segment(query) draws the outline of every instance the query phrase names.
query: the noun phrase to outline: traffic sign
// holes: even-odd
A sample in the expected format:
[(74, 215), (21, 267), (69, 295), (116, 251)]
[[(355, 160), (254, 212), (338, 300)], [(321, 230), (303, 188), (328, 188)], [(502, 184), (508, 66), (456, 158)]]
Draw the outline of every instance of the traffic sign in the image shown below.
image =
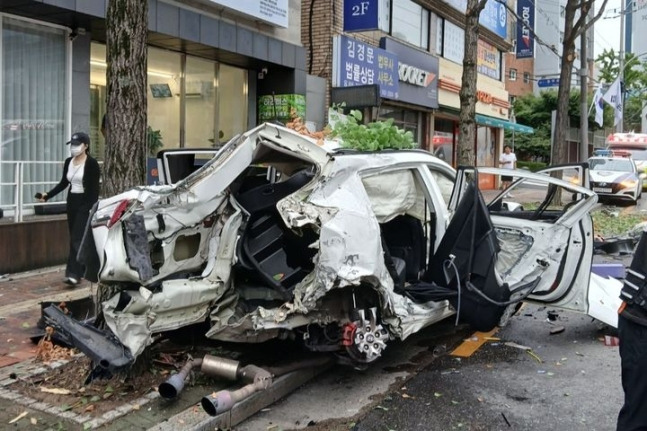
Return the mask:
[(551, 78), (547, 79), (539, 79), (537, 82), (538, 87), (542, 88), (549, 87), (555, 87), (559, 86), (560, 80), (559, 78)]

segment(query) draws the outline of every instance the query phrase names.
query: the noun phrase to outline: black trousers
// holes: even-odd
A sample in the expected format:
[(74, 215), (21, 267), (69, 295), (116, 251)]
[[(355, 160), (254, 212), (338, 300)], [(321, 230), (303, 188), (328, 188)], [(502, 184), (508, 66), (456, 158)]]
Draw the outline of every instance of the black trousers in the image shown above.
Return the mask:
[(85, 266), (77, 260), (78, 251), (80, 247), (87, 221), (89, 216), (90, 206), (87, 204), (85, 194), (81, 194), (68, 192), (67, 203), (67, 217), (69, 236), (70, 241), (69, 246), (69, 252), (66, 270), (66, 277), (72, 277), (80, 280), (85, 274)]
[(625, 401), (618, 418), (617, 431), (647, 431), (647, 327), (633, 322), (620, 314), (618, 325), (620, 344), (619, 349), (621, 360), (622, 384), (625, 396)]

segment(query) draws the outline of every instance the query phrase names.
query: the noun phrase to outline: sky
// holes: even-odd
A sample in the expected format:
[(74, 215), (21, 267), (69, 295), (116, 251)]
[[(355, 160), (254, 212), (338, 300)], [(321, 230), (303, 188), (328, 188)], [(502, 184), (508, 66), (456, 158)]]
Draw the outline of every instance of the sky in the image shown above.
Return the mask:
[[(613, 49), (618, 53), (620, 45), (620, 20), (619, 13), (621, 4), (621, 0), (608, 0), (604, 13), (600, 19), (594, 24), (595, 28), (594, 36), (595, 50), (595, 57), (602, 53), (604, 49)], [(600, 0), (595, 1), (597, 11), (603, 2)]]

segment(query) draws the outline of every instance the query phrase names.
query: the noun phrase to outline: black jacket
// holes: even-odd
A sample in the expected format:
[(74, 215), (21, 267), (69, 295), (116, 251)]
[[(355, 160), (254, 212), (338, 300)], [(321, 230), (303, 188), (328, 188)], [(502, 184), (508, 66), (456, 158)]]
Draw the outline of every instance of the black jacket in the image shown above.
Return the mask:
[[(83, 178), (82, 182), (84, 187), (83, 200), (86, 205), (91, 206), (98, 201), (100, 182), (100, 169), (97, 161), (88, 154), (85, 163)], [(47, 198), (48, 200), (67, 188), (70, 184), (67, 178), (68, 169), (72, 159), (72, 157), (70, 157), (65, 160), (62, 177), (59, 183), (47, 193)]]

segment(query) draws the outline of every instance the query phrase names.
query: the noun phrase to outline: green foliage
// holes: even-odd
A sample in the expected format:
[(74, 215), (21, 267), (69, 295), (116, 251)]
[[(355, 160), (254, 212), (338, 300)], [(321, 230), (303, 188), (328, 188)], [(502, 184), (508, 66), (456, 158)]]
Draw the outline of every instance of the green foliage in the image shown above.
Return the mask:
[[(639, 130), (641, 126), (641, 114), (642, 108), (647, 102), (647, 63), (641, 55), (636, 55), (633, 53), (625, 53), (623, 69), (623, 79), (625, 91), (624, 120), (625, 130)], [(607, 50), (605, 49), (596, 60), (599, 71), (600, 82), (610, 84), (616, 79), (620, 72), (619, 55), (613, 49)], [(613, 124), (612, 115), (608, 116), (607, 112), (613, 109), (605, 109), (605, 124)]]
[(593, 221), (595, 234), (604, 237), (608, 237), (617, 236), (625, 234), (638, 224), (646, 220), (643, 216), (636, 214), (624, 214), (621, 212), (616, 214), (603, 210), (598, 210), (596, 211), (592, 211), (591, 214)]
[(532, 172), (536, 172), (547, 167), (548, 163), (542, 162), (517, 161), (517, 168), (520, 169), (526, 168)]
[(362, 151), (377, 151), (387, 149), (409, 149), (417, 147), (414, 142), (413, 135), (410, 131), (404, 131), (393, 124), (393, 119), (388, 119), (384, 121), (377, 121), (366, 124), (362, 124), (362, 113), (357, 110), (351, 110), (349, 114), (344, 118), (337, 116), (336, 121), (332, 129), (331, 136), (341, 138), (343, 148), (350, 148)]
[(162, 138), (160, 130), (153, 130), (151, 126), (147, 126), (147, 139), (148, 153), (152, 156), (156, 156), (158, 150), (162, 148), (163, 146)]

